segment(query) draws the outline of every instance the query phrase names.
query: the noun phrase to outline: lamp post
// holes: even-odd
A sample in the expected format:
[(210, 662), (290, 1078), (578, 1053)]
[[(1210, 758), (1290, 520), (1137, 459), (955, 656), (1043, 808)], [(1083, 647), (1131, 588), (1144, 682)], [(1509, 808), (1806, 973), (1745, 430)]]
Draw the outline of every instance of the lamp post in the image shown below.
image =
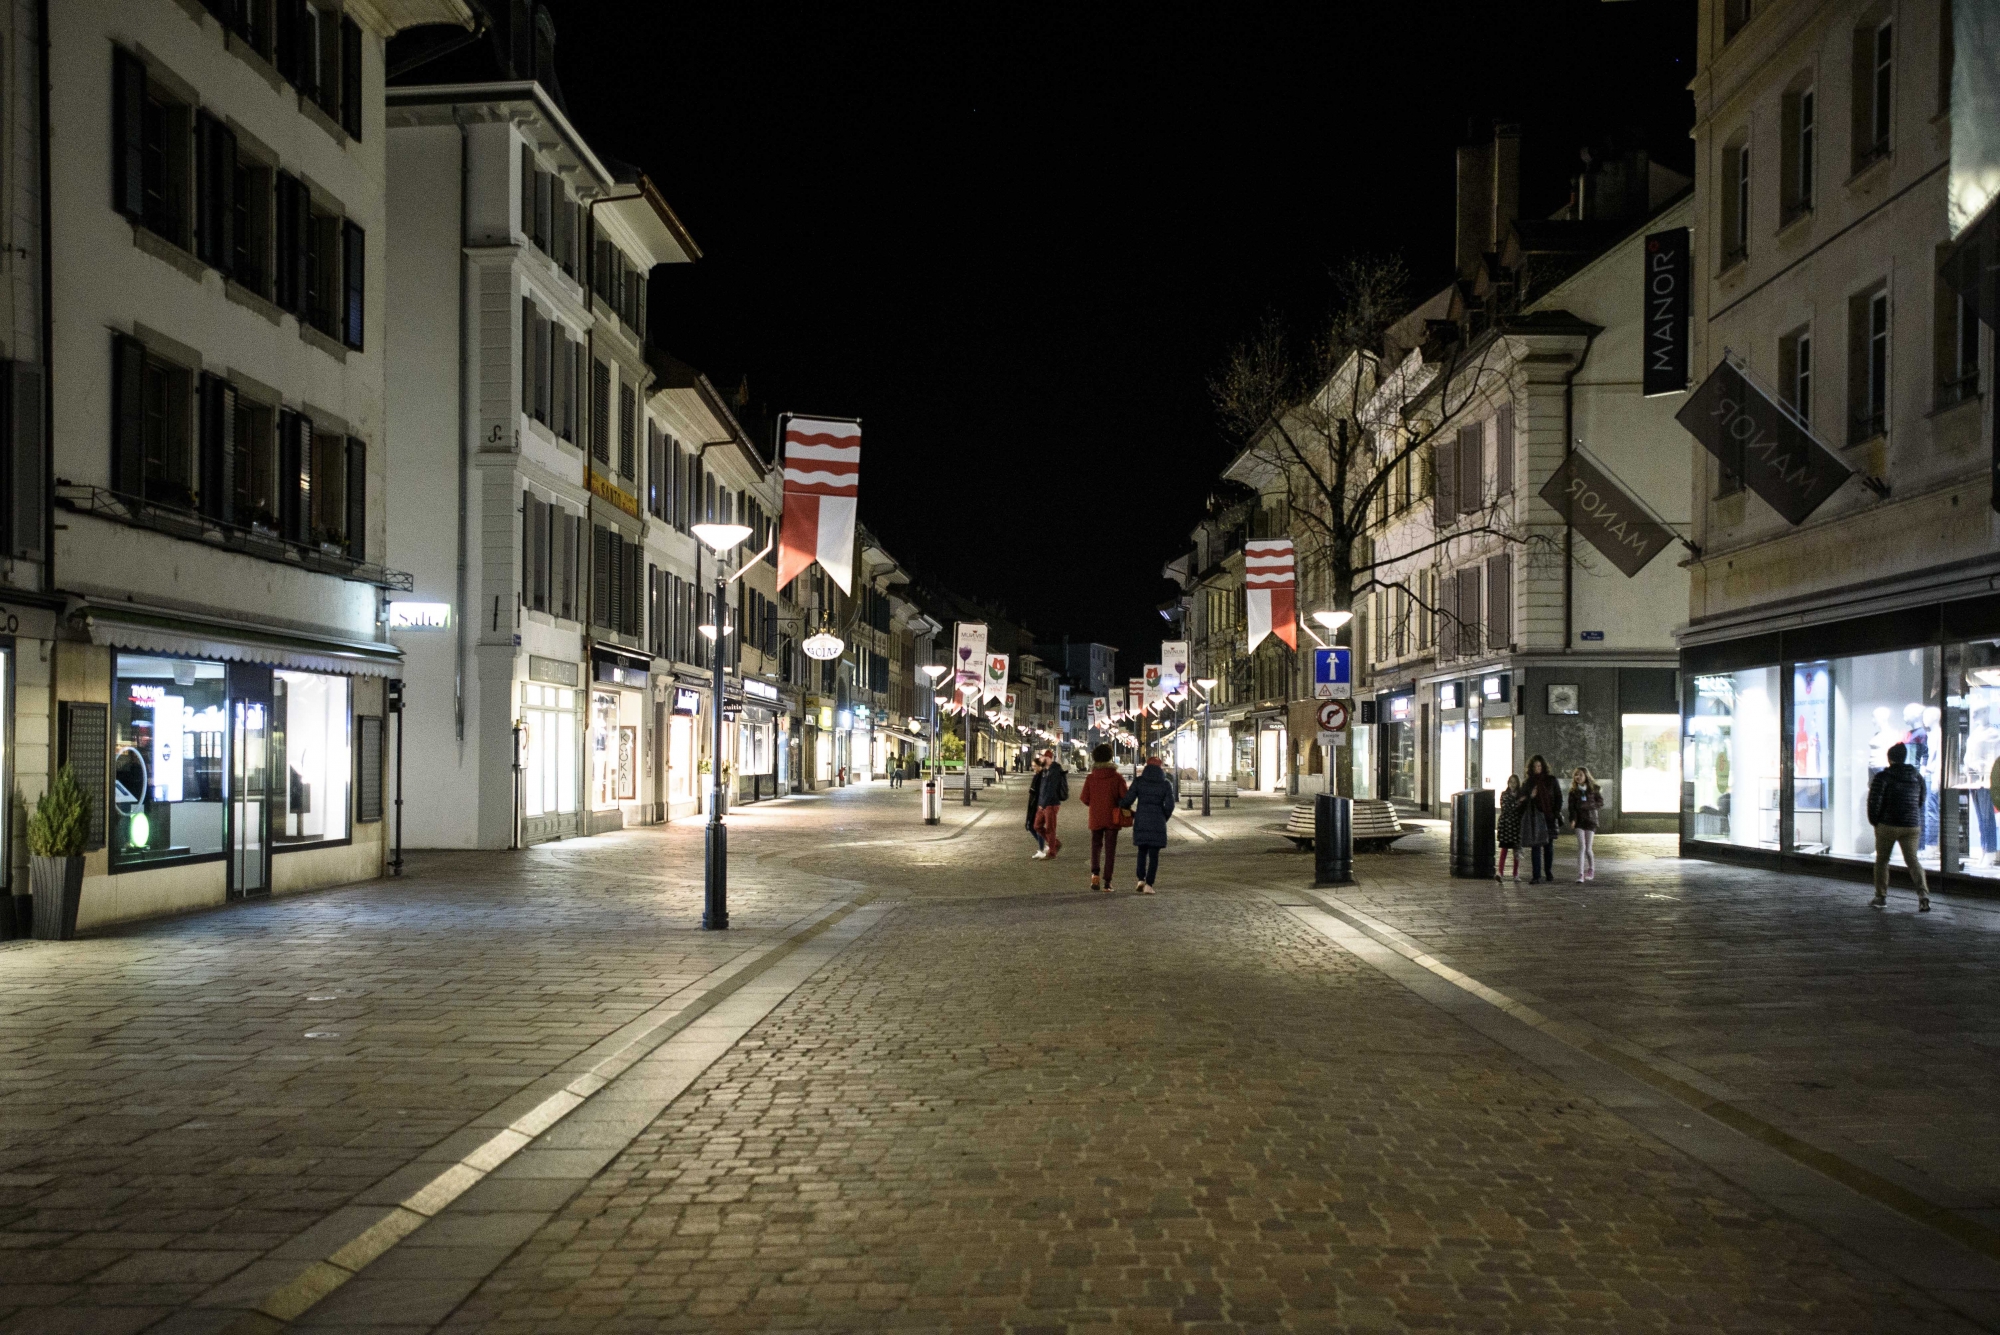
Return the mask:
[(949, 669), (944, 664), (929, 664), (918, 669), (929, 679), (931, 704), (929, 738), (932, 776), (935, 780), (938, 773), (938, 725), (939, 721), (938, 700), (935, 690), (938, 678)]
[(1203, 717), (1199, 751), (1202, 770), (1202, 814), (1205, 818), (1211, 814), (1209, 745), (1210, 741), (1210, 712), (1212, 691), (1217, 682), (1214, 678), (1202, 678), (1193, 683), (1201, 690), (1203, 697)]
[(713, 718), (709, 815), (705, 833), (703, 929), (724, 930), (728, 929), (726, 828), (722, 816), (724, 757), (723, 752), (724, 642), (727, 631), (726, 601), (728, 580), (723, 573), (723, 556), (751, 536), (747, 525), (704, 523), (692, 526), (694, 536), (713, 551), (716, 557), (714, 625), (702, 628), (709, 632), (713, 657), (712, 706)]

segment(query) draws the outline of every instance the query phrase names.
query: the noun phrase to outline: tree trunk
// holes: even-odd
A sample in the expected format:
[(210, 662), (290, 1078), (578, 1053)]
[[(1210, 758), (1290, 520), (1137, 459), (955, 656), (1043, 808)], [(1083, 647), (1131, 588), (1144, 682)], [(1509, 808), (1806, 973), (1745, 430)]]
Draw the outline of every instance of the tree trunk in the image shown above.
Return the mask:
[[(1333, 747), (1328, 768), (1336, 782), (1330, 791), (1340, 796), (1352, 798), (1354, 793), (1353, 752), (1352, 736), (1358, 725), (1358, 702), (1350, 700), (1352, 711), (1349, 722), (1347, 745)], [(1353, 612), (1353, 578), (1349, 560), (1337, 559), (1334, 570), (1334, 611)], [(1353, 652), (1353, 631), (1356, 623), (1352, 615), (1335, 631), (1334, 641), (1335, 646), (1350, 648), (1350, 678), (1358, 677), (1358, 654)]]

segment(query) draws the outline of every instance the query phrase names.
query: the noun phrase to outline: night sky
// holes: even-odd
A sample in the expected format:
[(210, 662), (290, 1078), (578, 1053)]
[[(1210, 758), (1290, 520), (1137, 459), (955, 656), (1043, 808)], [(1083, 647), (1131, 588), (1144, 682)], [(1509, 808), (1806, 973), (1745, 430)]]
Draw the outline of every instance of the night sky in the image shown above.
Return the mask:
[(930, 578), (1002, 605), (1044, 639), (1097, 639), (1121, 646), (1128, 671), (1157, 651), (1162, 564), (1180, 551), (1227, 451), (1209, 404), (1204, 380), (1266, 310), (1303, 320), (1326, 305), (1328, 266), (1349, 252), (1400, 252), (1427, 293), (1450, 279), (1455, 148), (1473, 116), (1521, 122), (1527, 140), (1523, 212), (1541, 216), (1563, 205), (1581, 146), (1620, 133), (1674, 167), (1688, 167), (1695, 12), (1692, 0), (1532, 0), (1528, 3), (1254, 6), (677, 4), (558, 1), (558, 69), (572, 117), (593, 146), (646, 168), (706, 253), (655, 278), (652, 335), (731, 391), (743, 376), (761, 407), (863, 417), (862, 517), (893, 554)]

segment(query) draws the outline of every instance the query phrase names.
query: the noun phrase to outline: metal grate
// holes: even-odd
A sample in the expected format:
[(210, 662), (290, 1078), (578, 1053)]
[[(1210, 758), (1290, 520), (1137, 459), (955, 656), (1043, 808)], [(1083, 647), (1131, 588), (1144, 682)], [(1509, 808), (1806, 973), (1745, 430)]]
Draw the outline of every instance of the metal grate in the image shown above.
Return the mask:
[(109, 756), (108, 735), (108, 706), (100, 703), (64, 702), (62, 706), (59, 763), (70, 765), (79, 785), (92, 801), (87, 849), (96, 850), (105, 847), (107, 835)]
[(361, 715), (357, 717), (358, 730), (357, 823), (379, 822), (383, 816), (383, 758), (384, 720), (381, 716)]

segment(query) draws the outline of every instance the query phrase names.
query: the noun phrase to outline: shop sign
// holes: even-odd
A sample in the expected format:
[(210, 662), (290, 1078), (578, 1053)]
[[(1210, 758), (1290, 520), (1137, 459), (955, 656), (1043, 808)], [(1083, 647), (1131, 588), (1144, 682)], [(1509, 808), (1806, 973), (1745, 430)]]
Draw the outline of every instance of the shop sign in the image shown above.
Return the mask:
[(822, 705), (816, 712), (816, 726), (822, 731), (832, 731), (834, 727), (834, 712), (832, 707)]
[(1454, 683), (1441, 683), (1437, 688), (1438, 703), (1439, 709), (1457, 709), (1463, 707), (1460, 691), (1460, 684)]
[(1823, 445), (1784, 407), (1759, 388), (1726, 356), (1675, 417), (1723, 465), (1791, 524), (1800, 525), (1854, 473)]
[(550, 658), (538, 655), (529, 655), (529, 678), (533, 681), (575, 688), (579, 683), (577, 662)]
[(697, 691), (686, 688), (675, 688), (673, 714), (694, 716), (699, 714), (701, 697)]
[(1411, 710), (1411, 697), (1406, 694), (1389, 698), (1389, 716), (1392, 721), (1403, 722), (1408, 720)]
[(742, 683), (742, 687), (746, 695), (752, 696), (771, 701), (776, 701), (779, 697), (778, 689), (772, 684), (751, 678), (745, 678)]
[(398, 600), (388, 602), (388, 626), (390, 630), (420, 631), (449, 629), (451, 605), (446, 603), (403, 601)]
[(1642, 378), (1644, 397), (1682, 392), (1687, 388), (1689, 369), (1689, 230), (1683, 227), (1650, 234), (1645, 239), (1644, 264), (1644, 340)]
[(588, 485), (592, 495), (613, 505), (635, 519), (641, 518), (637, 497), (626, 493), (593, 467), (589, 473)]
[(1639, 500), (1628, 493), (1581, 450), (1576, 450), (1552, 473), (1538, 495), (1628, 578), (1637, 575), (1674, 537)]

